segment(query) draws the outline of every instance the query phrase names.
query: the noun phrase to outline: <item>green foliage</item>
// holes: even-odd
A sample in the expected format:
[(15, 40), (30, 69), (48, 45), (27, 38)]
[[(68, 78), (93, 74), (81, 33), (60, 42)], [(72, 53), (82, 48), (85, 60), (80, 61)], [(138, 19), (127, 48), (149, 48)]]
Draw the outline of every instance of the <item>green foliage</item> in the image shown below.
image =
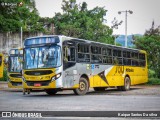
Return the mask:
[(156, 76), (156, 74), (154, 70), (149, 69), (148, 72), (148, 77), (151, 78), (155, 78)]
[(68, 36), (80, 38), (85, 39), (102, 42), (106, 43), (113, 44), (114, 42), (112, 35), (112, 29), (111, 29), (103, 23), (107, 20), (103, 19), (106, 14), (107, 10), (106, 10), (102, 7), (97, 7), (91, 10), (88, 10), (87, 8), (87, 4), (88, 3), (84, 2), (81, 4), (76, 4), (76, 0), (68, 0), (70, 1), (63, 0), (62, 8), (63, 12), (63, 14), (59, 13), (56, 13), (54, 19), (54, 26), (55, 24), (57, 34), (62, 34)]
[(23, 31), (27, 32), (31, 32), (44, 31), (42, 24), (38, 22), (38, 21), (40, 17), (39, 17), (37, 9), (35, 7), (35, 1), (33, 0), (0, 0), (0, 32), (15, 32), (20, 31), (20, 27), (23, 27)]
[(149, 78), (148, 83), (146, 84), (153, 85), (160, 85), (160, 79), (158, 78)]
[(0, 77), (0, 81), (7, 81), (8, 77), (7, 76), (7, 69), (5, 68), (4, 67), (3, 76), (1, 79)]
[(116, 43), (116, 46), (122, 46), (122, 44), (118, 43)]
[(158, 28), (154, 28), (154, 26), (152, 26), (152, 28), (150, 30), (146, 31), (145, 35), (141, 37), (136, 37), (135, 44), (138, 49), (142, 49), (147, 51), (148, 57), (148, 64), (149, 68), (155, 71), (156, 77), (160, 78), (160, 71), (159, 73), (160, 69), (160, 35), (159, 30)]
[(55, 33), (54, 29), (54, 25), (53, 21), (54, 19), (53, 18), (45, 17), (41, 17), (39, 20), (40, 23), (43, 24), (45, 30), (44, 33), (47, 34), (54, 34)]

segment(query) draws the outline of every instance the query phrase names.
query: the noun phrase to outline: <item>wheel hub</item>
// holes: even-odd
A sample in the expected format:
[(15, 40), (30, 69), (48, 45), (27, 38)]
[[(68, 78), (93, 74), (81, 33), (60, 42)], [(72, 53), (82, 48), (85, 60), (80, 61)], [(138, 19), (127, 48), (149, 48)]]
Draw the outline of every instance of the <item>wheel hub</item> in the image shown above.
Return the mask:
[(84, 82), (80, 82), (80, 90), (83, 90), (81, 91), (85, 90), (85, 83)]

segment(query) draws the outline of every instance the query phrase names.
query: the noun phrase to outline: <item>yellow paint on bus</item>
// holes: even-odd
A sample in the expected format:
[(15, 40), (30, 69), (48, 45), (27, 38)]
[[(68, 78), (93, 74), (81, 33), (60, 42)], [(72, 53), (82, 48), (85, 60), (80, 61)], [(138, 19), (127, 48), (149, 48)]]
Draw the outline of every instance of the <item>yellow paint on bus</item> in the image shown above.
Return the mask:
[(3, 54), (0, 53), (0, 78), (4, 77), (3, 76), (4, 63), (4, 59)]

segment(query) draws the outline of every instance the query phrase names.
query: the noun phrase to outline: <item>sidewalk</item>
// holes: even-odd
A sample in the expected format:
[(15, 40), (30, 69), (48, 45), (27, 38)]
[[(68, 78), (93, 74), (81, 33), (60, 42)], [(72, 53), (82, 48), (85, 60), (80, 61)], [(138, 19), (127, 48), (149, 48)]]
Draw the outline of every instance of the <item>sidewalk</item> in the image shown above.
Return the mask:
[(7, 84), (7, 81), (0, 81), (0, 84)]
[(0, 81), (0, 90), (2, 90), (8, 88), (8, 86), (7, 81)]

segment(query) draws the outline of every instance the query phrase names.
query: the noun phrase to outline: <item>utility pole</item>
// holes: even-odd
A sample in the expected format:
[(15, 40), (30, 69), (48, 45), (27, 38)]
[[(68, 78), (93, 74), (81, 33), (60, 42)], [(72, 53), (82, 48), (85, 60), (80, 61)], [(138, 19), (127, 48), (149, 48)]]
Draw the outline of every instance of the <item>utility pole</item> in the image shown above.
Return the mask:
[(125, 13), (125, 47), (127, 47), (127, 40), (128, 42), (127, 37), (127, 15), (128, 13), (133, 14), (133, 11), (129, 10), (125, 10), (127, 11), (119, 11), (118, 14)]

